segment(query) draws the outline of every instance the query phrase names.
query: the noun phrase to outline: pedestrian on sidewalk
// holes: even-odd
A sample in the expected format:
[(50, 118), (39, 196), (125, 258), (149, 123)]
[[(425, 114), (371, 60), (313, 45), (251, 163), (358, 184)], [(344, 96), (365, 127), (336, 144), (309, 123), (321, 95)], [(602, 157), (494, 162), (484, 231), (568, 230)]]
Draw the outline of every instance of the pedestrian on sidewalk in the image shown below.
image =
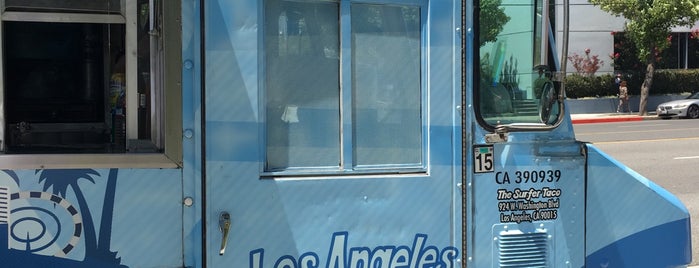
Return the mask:
[(629, 99), (627, 84), (626, 80), (622, 81), (621, 82), (619, 86), (619, 104), (617, 108), (617, 113), (624, 112), (631, 112), (628, 101)]

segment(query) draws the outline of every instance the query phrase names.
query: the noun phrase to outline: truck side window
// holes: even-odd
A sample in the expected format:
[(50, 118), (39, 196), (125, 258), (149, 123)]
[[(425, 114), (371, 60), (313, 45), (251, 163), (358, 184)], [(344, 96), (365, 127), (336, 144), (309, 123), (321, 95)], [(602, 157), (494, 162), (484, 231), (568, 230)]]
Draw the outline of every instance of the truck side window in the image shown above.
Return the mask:
[(29, 11), (52, 12), (60, 12), (64, 13), (69, 12), (112, 13), (117, 13), (121, 11), (121, 0), (102, 0), (98, 1), (94, 0), (54, 0), (50, 1), (42, 0), (4, 0), (4, 5), (6, 10), (19, 11)]
[[(492, 128), (498, 125), (521, 124), (544, 127), (553, 124), (561, 114), (558, 105), (559, 84), (554, 82), (553, 74), (559, 69), (555, 47), (556, 41), (552, 32), (555, 28), (554, 5), (543, 6), (548, 1), (536, 0), (527, 0), (514, 4), (504, 2), (496, 6), (493, 1), (481, 1), (480, 14), (481, 23), (478, 35), (480, 58), (478, 98), (476, 102), (480, 122)], [(536, 14), (533, 19), (530, 14)]]
[(163, 55), (162, 1), (126, 0), (94, 1), (72, 1), (4, 0), (0, 16), (2, 23), (2, 82), (0, 88), (4, 96), (4, 109), (0, 117), (2, 132), (2, 149), (7, 154), (50, 154), (161, 153), (165, 152), (164, 129), (165, 122), (179, 122), (179, 115), (164, 115), (177, 113), (166, 113), (164, 103), (180, 92), (165, 93), (165, 71), (162, 63)]
[[(11, 21), (3, 23), (5, 87), (6, 153), (66, 153), (124, 151), (124, 81), (123, 38), (116, 38), (124, 32), (123, 27), (97, 23), (58, 23)], [(109, 31), (116, 36), (107, 36)]]
[[(424, 164), (423, 119), (423, 75), (421, 43), (421, 9), (419, 5), (396, 5), (368, 4), (321, 1), (290, 1), (270, 0), (265, 3), (265, 56), (266, 168), (268, 172), (311, 169), (324, 169), (345, 171), (404, 167), (419, 168)], [(340, 14), (349, 14), (350, 24), (340, 24)]]

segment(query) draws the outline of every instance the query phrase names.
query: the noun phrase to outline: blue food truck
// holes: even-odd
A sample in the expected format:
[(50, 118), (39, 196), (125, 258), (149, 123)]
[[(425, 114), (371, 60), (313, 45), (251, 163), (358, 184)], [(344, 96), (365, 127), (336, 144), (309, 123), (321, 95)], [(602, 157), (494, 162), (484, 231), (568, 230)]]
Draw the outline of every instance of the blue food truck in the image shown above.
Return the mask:
[(682, 267), (691, 263), (690, 216), (679, 199), (588, 143), (576, 140), (565, 99), (565, 83), (569, 2), (554, 0), (0, 0), (0, 140), (0, 262), (2, 267), (199, 267), (296, 268), (601, 267)]

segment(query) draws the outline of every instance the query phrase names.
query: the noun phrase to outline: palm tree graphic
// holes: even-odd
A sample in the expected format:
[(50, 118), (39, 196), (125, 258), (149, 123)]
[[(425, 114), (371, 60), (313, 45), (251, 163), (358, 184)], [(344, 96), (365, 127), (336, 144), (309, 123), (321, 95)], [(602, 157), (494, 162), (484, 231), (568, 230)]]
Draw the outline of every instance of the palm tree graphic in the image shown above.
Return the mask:
[(78, 183), (82, 179), (95, 183), (93, 176), (99, 177), (100, 174), (96, 171), (91, 169), (68, 169), (64, 170), (58, 169), (40, 169), (35, 172), (39, 177), (39, 182), (44, 183), (43, 187), (43, 191), (47, 191), (51, 187), (52, 193), (65, 199), (69, 186), (75, 195), (83, 219), (85, 246), (85, 262), (95, 261), (119, 264), (121, 259), (116, 257), (116, 252), (111, 252), (110, 247), (111, 229), (117, 173), (118, 169), (111, 169), (109, 173), (102, 216), (99, 244), (97, 238), (96, 230), (91, 213), (84, 195)]

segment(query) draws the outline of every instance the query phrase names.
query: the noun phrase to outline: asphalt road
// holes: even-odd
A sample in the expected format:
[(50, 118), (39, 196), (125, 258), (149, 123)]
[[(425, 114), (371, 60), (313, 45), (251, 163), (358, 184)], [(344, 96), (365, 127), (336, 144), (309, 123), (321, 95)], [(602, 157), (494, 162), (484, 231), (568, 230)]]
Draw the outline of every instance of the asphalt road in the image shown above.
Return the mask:
[(679, 119), (670, 120), (645, 120), (641, 121), (587, 124), (577, 124), (573, 126), (578, 140), (591, 142), (608, 154), (677, 196), (687, 207), (692, 217), (692, 247), (693, 265), (699, 264), (699, 219), (699, 168), (699, 120)]

